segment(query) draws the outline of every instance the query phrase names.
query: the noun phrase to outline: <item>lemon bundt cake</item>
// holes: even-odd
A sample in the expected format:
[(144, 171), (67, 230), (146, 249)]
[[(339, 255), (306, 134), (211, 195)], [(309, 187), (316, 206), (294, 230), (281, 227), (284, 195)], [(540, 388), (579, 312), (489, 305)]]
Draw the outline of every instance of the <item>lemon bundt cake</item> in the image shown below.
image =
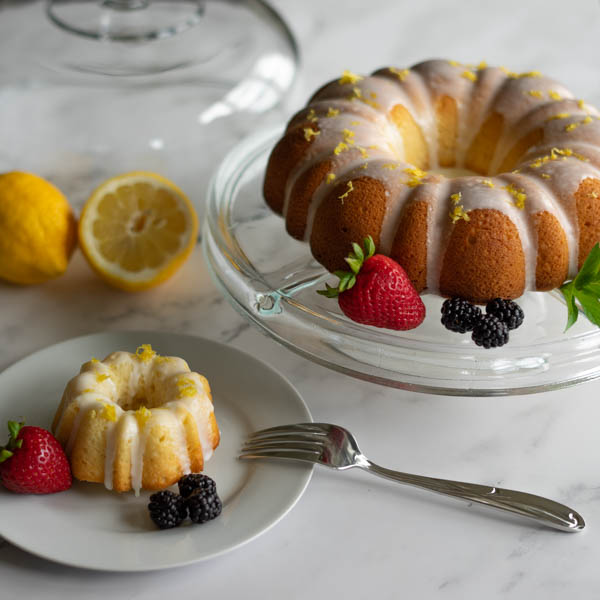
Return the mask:
[(63, 446), (70, 461), (73, 474), (79, 480), (104, 483), (107, 488), (121, 492), (133, 489), (138, 493), (141, 488), (153, 490), (166, 488), (174, 483), (184, 474), (201, 471), (218, 444), (220, 436), (213, 410), (210, 388), (206, 378), (190, 370), (182, 358), (158, 356), (149, 345), (143, 345), (135, 354), (120, 351), (112, 353), (102, 361), (94, 359), (82, 365), (80, 373), (68, 382), (53, 422), (52, 431)]
[(600, 122), (597, 111), (558, 83), (535, 72), (516, 74), (502, 68), (462, 65), (454, 61), (431, 60), (406, 69), (385, 68), (365, 77), (349, 72), (318, 90), (306, 107), (292, 118), (286, 131), (271, 153), (264, 183), (266, 204), (285, 217), (287, 230), (295, 238), (308, 241), (315, 258), (330, 271), (347, 268), (344, 259), (353, 243), (371, 235), (379, 251), (402, 264), (417, 289), (484, 302), (496, 297), (516, 298), (526, 290), (550, 290), (574, 276), (600, 235)]

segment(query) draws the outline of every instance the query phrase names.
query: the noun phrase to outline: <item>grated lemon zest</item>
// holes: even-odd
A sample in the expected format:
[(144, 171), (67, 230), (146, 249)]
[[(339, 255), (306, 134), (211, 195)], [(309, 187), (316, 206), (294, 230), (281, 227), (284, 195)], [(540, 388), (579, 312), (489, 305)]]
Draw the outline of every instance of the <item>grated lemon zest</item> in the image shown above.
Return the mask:
[(518, 73), (508, 70), (506, 67), (502, 66), (499, 68), (510, 78), (517, 79), (529, 77), (535, 78), (537, 77), (541, 77), (541, 73), (538, 71), (533, 71)]
[(336, 109), (332, 107), (328, 107), (328, 111), (326, 115), (326, 117), (331, 118), (336, 117), (339, 115), (340, 111), (339, 109)]
[(185, 377), (181, 377), (177, 382), (177, 386), (179, 391), (179, 397), (191, 397), (196, 395), (197, 393), (195, 382), (191, 379)]
[(147, 422), (150, 418), (152, 416), (152, 412), (144, 406), (142, 406), (136, 410), (134, 414), (138, 423), (139, 429), (143, 429)]
[(312, 138), (318, 136), (320, 133), (320, 131), (315, 131), (311, 127), (307, 128), (304, 128), (304, 137), (307, 141), (311, 141)]
[(339, 83), (343, 85), (346, 84), (354, 84), (363, 79), (363, 77), (348, 70), (344, 70), (342, 75), (340, 79), (339, 78)]
[(334, 154), (337, 155), (341, 154), (344, 150), (345, 151), (349, 149), (349, 145), (344, 142), (339, 142), (335, 148), (334, 150)]
[(529, 90), (525, 92), (523, 92), (531, 96), (536, 98), (541, 99), (543, 98), (543, 92), (539, 90)]
[(514, 187), (512, 183), (508, 185), (501, 188), (505, 190), (513, 197), (513, 204), (518, 208), (522, 210), (525, 206), (525, 202), (527, 198), (527, 196), (523, 190), (520, 190)]
[(518, 78), (537, 78), (541, 77), (541, 73), (538, 71), (528, 71), (530, 72), (525, 72), (518, 74)]
[(354, 145), (355, 141), (354, 140), (355, 132), (346, 128), (342, 130), (342, 134), (345, 142), (350, 145)]
[(412, 178), (407, 181), (406, 184), (409, 187), (416, 187), (424, 184), (424, 183), (421, 179), (417, 178)]
[(328, 184), (330, 184), (336, 179), (336, 175), (334, 173), (330, 173), (327, 175), (326, 182)]
[(113, 404), (109, 404), (103, 403), (104, 409), (102, 413), (102, 417), (107, 420), (113, 422), (117, 421), (116, 412), (116, 408)]
[(449, 214), (451, 220), (453, 224), (460, 220), (471, 221), (469, 216), (462, 205), (455, 205), (452, 209)]
[(427, 176), (428, 174), (427, 172), (422, 170), (417, 167), (409, 167), (404, 169), (404, 172), (413, 176), (417, 178), (422, 178)]
[(354, 190), (352, 181), (351, 180), (347, 182), (347, 189), (343, 194), (338, 197), (342, 202), (343, 204), (344, 199), (349, 196), (350, 192)]
[(350, 96), (348, 96), (348, 100), (362, 99), (362, 93), (360, 88), (356, 87), (354, 87)]
[(143, 362), (147, 362), (156, 356), (156, 352), (152, 348), (150, 344), (142, 344), (137, 348), (135, 353), (138, 360)]
[(388, 70), (397, 77), (400, 81), (404, 81), (408, 75), (410, 71), (406, 68), (401, 70), (398, 69), (393, 67), (389, 67)]

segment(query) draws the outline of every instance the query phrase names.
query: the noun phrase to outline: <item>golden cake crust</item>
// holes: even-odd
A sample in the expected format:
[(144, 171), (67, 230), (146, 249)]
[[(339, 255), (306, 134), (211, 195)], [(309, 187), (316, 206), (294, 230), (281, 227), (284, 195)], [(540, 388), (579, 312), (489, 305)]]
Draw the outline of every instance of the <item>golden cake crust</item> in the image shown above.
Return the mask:
[[(454, 61), (431, 60), (406, 69), (387, 67), (365, 77), (347, 71), (338, 79), (323, 85), (290, 121), (285, 134), (272, 151), (265, 176), (264, 191), (266, 203), (285, 218), (289, 235), (309, 242), (314, 257), (330, 271), (347, 268), (344, 258), (349, 254), (352, 242), (360, 242), (370, 234), (379, 250), (402, 265), (417, 290), (462, 297), (482, 304), (495, 297), (516, 298), (526, 290), (551, 290), (574, 276), (595, 243), (600, 242), (600, 114), (557, 82), (534, 71), (521, 74), (485, 65), (463, 65)], [(443, 170), (454, 167), (468, 170), (457, 178)]]
[[(360, 177), (351, 181), (352, 187), (350, 191), (349, 182), (341, 182), (333, 187), (332, 191), (326, 196), (316, 213), (311, 238), (311, 249), (316, 260), (325, 266), (328, 270), (347, 269), (345, 259), (354, 240), (362, 240), (364, 231), (379, 232), (384, 218), (386, 205), (386, 190), (381, 182), (367, 177)], [(372, 236), (377, 247), (379, 243), (379, 233)]]
[(460, 220), (454, 227), (445, 252), (440, 278), (440, 290), (443, 295), (450, 296), (469, 297), (473, 302), (483, 303), (493, 297), (514, 298), (522, 294), (525, 284), (525, 263), (521, 243), (517, 229), (507, 216), (496, 210), (474, 210), (469, 213), (470, 221)]
[(205, 460), (219, 443), (220, 435), (212, 406), (212, 395), (206, 378), (191, 371), (184, 360), (174, 357), (160, 357), (152, 352), (134, 354), (116, 351), (101, 361), (94, 360), (83, 364), (79, 374), (68, 383), (53, 422), (52, 431), (67, 453), (74, 477), (80, 480), (105, 484), (108, 488), (121, 492), (140, 489), (157, 490), (170, 486), (186, 473), (202, 471)]

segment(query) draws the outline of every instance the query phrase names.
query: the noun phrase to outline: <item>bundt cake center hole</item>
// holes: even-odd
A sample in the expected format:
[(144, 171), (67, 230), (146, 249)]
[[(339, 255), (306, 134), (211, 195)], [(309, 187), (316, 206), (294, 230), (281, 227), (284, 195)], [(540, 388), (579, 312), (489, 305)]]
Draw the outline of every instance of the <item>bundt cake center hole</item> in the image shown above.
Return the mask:
[(476, 176), (487, 175), (484, 173), (479, 173), (473, 170), (462, 167), (435, 167), (430, 170), (431, 172), (442, 175), (447, 178), (465, 177), (472, 176)]
[(128, 411), (136, 411), (142, 408), (150, 409), (155, 408), (161, 404), (160, 398), (150, 390), (149, 391), (141, 390), (139, 392), (133, 395), (126, 393), (120, 395), (117, 402), (122, 409)]

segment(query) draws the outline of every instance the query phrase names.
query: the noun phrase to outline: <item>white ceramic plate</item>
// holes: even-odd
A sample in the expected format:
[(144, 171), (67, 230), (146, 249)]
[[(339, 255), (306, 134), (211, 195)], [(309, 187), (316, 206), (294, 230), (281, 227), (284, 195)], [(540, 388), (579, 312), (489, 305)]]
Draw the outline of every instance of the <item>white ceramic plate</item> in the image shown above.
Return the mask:
[[(185, 565), (220, 555), (250, 541), (277, 523), (298, 502), (312, 475), (312, 465), (244, 462), (236, 460), (242, 441), (252, 430), (282, 424), (312, 420), (309, 410), (300, 396), (284, 377), (257, 359), (231, 347), (196, 337), (166, 333), (144, 332), (107, 332), (72, 339), (37, 352), (13, 365), (0, 374), (0, 423), (3, 430), (8, 420), (24, 417), (28, 424), (49, 427), (66, 382), (79, 371), (80, 364), (93, 356), (102, 357), (115, 350), (134, 351), (139, 344), (150, 343), (159, 354), (180, 356), (187, 361), (191, 369), (207, 376), (212, 388), (217, 419), (222, 435), (221, 443), (204, 472), (215, 479), (223, 505), (222, 515), (203, 525), (186, 524), (174, 529), (159, 531), (150, 520), (146, 508), (150, 493), (142, 491), (139, 497), (107, 491), (102, 485), (77, 482), (66, 492), (43, 496), (13, 494), (0, 488), (0, 535), (13, 544), (40, 557), (72, 566), (107, 571), (146, 571)], [(4, 441), (7, 435), (0, 431), (0, 440)]]

